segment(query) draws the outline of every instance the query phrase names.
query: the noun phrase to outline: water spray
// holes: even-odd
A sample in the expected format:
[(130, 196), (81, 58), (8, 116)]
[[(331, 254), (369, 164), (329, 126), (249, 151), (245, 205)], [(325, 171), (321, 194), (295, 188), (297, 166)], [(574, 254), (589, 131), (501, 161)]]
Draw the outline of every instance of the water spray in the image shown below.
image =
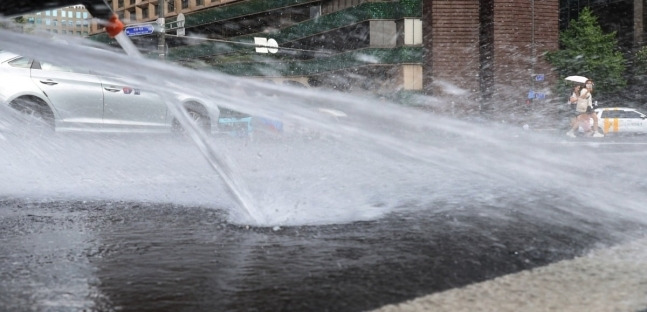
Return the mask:
[[(170, 112), (175, 116), (182, 126), (187, 132), (205, 158), (225, 184), (229, 193), (241, 207), (249, 219), (259, 225), (259, 213), (253, 204), (247, 188), (243, 181), (235, 176), (226, 157), (216, 152), (212, 145), (208, 144), (206, 136), (202, 134), (200, 129), (193, 123), (185, 112), (178, 107), (176, 103), (166, 100), (166, 104)], [(112, 14), (108, 20), (105, 29), (109, 36), (117, 41), (130, 57), (141, 58), (140, 52), (124, 32), (124, 24), (121, 22), (116, 14)], [(170, 94), (161, 93), (166, 97), (170, 98)]]
[[(105, 0), (60, 0), (56, 1), (44, 0), (34, 0), (27, 3), (20, 1), (5, 0), (0, 3), (0, 15), (17, 15), (57, 8), (80, 3), (85, 6), (92, 16), (97, 19), (100, 25), (104, 27), (110, 38), (114, 38), (129, 56), (135, 58), (142, 58), (142, 55), (124, 31), (124, 24), (112, 10)], [(206, 137), (186, 115), (173, 101), (165, 100), (169, 111), (175, 116), (197, 146), (203, 155), (225, 183), (227, 190), (234, 198), (249, 218), (251, 222), (259, 224), (259, 214), (252, 203), (245, 184), (241, 180), (234, 177), (232, 167), (225, 156), (216, 152), (212, 145), (208, 143)], [(171, 96), (166, 92), (159, 90), (162, 95)], [(4, 140), (4, 136), (0, 135), (0, 140)]]
[(121, 22), (116, 14), (112, 14), (108, 21), (107, 25), (105, 27), (106, 31), (110, 37), (115, 39), (129, 56), (134, 57), (141, 58), (141, 54), (132, 42), (127, 36), (124, 32), (124, 24)]

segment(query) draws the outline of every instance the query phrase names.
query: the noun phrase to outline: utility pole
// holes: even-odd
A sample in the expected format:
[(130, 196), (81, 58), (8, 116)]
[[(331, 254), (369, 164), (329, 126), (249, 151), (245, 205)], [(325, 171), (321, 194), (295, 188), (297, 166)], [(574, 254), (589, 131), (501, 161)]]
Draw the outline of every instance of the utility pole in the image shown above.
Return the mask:
[[(157, 21), (160, 25), (161, 27), (161, 31), (158, 35), (158, 49), (160, 61), (165, 59), (165, 20), (166, 4), (166, 0), (160, 0), (158, 1), (159, 7), (159, 13)], [(173, 1), (175, 0), (170, 0)]]

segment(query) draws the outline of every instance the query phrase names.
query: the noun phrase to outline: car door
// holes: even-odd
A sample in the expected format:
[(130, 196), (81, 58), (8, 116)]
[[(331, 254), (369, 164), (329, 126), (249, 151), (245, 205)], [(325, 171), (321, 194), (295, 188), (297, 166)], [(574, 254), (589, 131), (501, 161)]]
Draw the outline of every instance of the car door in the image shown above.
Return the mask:
[(638, 112), (633, 110), (625, 110), (622, 115), (622, 118), (620, 118), (621, 127), (623, 128), (624, 132), (635, 133), (640, 133), (645, 131), (644, 124), (645, 120), (642, 115)]
[(153, 92), (140, 86), (136, 86), (121, 79), (113, 77), (107, 77), (101, 76), (104, 99), (104, 126), (115, 131), (161, 132), (170, 131), (170, 124), (167, 120), (167, 108), (160, 96)]
[(641, 112), (637, 112), (639, 116), (638, 118), (640, 119), (638, 128), (637, 128), (636, 132), (639, 133), (643, 133), (643, 134), (647, 133), (647, 115)]
[(619, 131), (618, 114), (619, 110), (615, 109), (603, 109), (599, 117), (601, 124), (603, 128), (603, 132), (606, 134), (611, 132), (614, 133)]
[(99, 78), (82, 69), (58, 66), (47, 62), (38, 62), (34, 61), (32, 65), (30, 74), (32, 80), (50, 100), (59, 117), (57, 121), (57, 126), (59, 130), (70, 130), (92, 128), (100, 129), (103, 121), (103, 94)]

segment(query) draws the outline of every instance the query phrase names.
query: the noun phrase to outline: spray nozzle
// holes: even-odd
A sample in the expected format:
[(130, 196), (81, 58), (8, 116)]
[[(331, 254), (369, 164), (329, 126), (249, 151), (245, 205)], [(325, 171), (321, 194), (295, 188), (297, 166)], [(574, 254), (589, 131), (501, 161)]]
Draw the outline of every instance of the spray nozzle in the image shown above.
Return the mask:
[(106, 31), (111, 38), (113, 38), (117, 36), (124, 29), (124, 25), (119, 19), (117, 15), (118, 14), (114, 14), (109, 18), (108, 23), (105, 27)]

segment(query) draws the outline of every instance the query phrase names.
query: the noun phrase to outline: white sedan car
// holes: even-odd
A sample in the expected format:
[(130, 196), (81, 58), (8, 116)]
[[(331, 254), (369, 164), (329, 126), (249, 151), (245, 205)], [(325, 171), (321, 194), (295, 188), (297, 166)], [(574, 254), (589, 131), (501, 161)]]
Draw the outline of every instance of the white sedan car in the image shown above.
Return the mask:
[(619, 107), (610, 107), (608, 108), (597, 108), (595, 111), (598, 117), (598, 125), (601, 131), (606, 134), (612, 133), (616, 133), (620, 134), (624, 133), (628, 134), (633, 133), (647, 133), (647, 115), (633, 108)]
[[(7, 105), (19, 111), (32, 115), (57, 131), (127, 132), (169, 132), (181, 129), (178, 122), (168, 110), (166, 104), (159, 95), (138, 86), (129, 85), (118, 78), (97, 75), (88, 70), (66, 68), (20, 56), (6, 51), (0, 51), (0, 104)], [(205, 105), (201, 100), (186, 96), (174, 99), (180, 101), (191, 117), (207, 132), (216, 132), (218, 128), (219, 109), (214, 105)]]

